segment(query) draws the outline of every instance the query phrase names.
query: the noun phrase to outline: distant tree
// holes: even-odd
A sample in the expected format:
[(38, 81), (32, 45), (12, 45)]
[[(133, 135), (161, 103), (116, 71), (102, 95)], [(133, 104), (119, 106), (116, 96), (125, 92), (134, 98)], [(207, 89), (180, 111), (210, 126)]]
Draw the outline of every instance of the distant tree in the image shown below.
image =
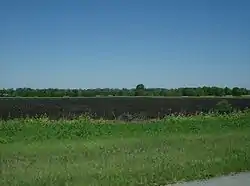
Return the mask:
[(199, 96), (205, 96), (205, 93), (203, 88), (199, 87), (196, 89), (196, 95)]
[(147, 88), (147, 90), (143, 84), (137, 84), (136, 88), (128, 89), (123, 88), (123, 89), (98, 88), (96, 89), (58, 89), (54, 88), (42, 89), (20, 88), (14, 89), (0, 89), (0, 96), (5, 97), (62, 97), (66, 96), (71, 97), (96, 97), (97, 95), (102, 96), (110, 96), (108, 95), (117, 96), (164, 96), (168, 97), (173, 96), (215, 96), (232, 95), (237, 96), (246, 95), (250, 95), (250, 90), (243, 88), (235, 87), (231, 89), (227, 87), (223, 88), (217, 87), (205, 87), (192, 88), (188, 87), (184, 88), (169, 89), (161, 88)]
[(182, 96), (182, 92), (184, 91), (177, 89), (169, 89), (164, 91), (164, 96), (171, 97), (178, 96)]
[(204, 96), (208, 96), (209, 94), (209, 89), (211, 88), (204, 86), (202, 88), (204, 95)]
[(245, 88), (240, 88), (241, 95), (248, 95), (248, 90)]
[(144, 84), (139, 84), (136, 86), (136, 90), (144, 90), (145, 88)]
[(135, 92), (135, 96), (144, 96), (145, 90), (145, 86), (142, 84), (138, 84), (136, 87)]
[(207, 92), (207, 96), (214, 96), (214, 92), (213, 87), (206, 87)]
[(0, 97), (5, 97), (6, 96), (7, 98), (7, 93), (5, 92), (8, 92), (4, 89), (0, 89)]
[(124, 91), (123, 90), (119, 90), (116, 95), (119, 96), (123, 96), (124, 95)]
[(196, 93), (195, 89), (191, 88), (184, 88), (183, 91), (182, 95), (185, 96), (197, 96), (197, 91)]
[(226, 87), (225, 86), (224, 91), (225, 95), (232, 95), (232, 90), (230, 88)]
[(153, 92), (153, 96), (161, 96), (161, 89), (157, 88), (158, 89), (155, 89), (151, 92)]
[(212, 89), (212, 94), (215, 96), (224, 96), (225, 95), (224, 90), (223, 88), (215, 87), (210, 88)]
[(235, 87), (232, 89), (232, 95), (235, 96), (241, 96), (242, 94), (241, 90), (239, 89), (241, 88)]

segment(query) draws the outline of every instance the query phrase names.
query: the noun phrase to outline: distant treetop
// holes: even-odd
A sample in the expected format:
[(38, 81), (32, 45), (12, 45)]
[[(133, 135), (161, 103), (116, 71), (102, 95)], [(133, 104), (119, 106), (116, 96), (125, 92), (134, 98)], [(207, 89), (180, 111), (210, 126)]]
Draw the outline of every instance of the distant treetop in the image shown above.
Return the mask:
[(145, 88), (146, 87), (142, 84), (138, 84), (136, 87), (137, 90), (144, 90)]

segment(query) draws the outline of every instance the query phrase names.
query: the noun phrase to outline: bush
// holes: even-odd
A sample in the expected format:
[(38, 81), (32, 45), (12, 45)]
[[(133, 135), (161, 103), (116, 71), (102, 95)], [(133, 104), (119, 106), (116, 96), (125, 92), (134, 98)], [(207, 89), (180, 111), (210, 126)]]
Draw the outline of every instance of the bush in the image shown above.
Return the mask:
[(227, 114), (231, 112), (232, 112), (233, 109), (231, 104), (226, 100), (222, 100), (220, 101), (216, 104), (215, 111), (216, 112), (220, 114)]

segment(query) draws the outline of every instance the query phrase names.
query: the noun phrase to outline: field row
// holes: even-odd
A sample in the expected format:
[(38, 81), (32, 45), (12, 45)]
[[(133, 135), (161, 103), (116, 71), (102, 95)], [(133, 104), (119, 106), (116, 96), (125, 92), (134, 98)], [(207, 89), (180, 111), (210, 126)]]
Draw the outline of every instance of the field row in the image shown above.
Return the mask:
[(140, 119), (157, 118), (161, 118), (167, 115), (175, 113), (192, 114), (199, 112), (207, 112), (216, 109), (221, 101), (226, 101), (227, 103), (221, 106), (226, 108), (241, 109), (250, 108), (250, 98), (241, 99), (243, 98), (210, 98), (206, 97), (194, 98), (166, 98), (160, 97), (156, 98), (146, 97), (113, 97), (108, 99), (99, 97), (101, 98), (59, 98), (55, 99), (51, 98), (6, 98), (0, 99), (0, 117), (4, 119), (29, 116), (31, 117), (45, 114), (52, 119), (65, 118), (73, 118), (87, 113), (89, 115), (94, 118), (115, 119), (134, 117)]

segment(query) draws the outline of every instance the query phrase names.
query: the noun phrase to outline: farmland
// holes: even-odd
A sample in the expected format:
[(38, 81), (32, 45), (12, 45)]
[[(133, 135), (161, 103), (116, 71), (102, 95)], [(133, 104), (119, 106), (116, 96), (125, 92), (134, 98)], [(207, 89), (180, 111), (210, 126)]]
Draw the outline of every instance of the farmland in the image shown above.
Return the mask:
[(184, 97), (180, 96), (175, 97), (145, 96), (116, 96), (80, 97), (0, 97), (0, 171), (1, 176), (0, 185), (13, 186), (25, 185), (40, 186), (44, 185), (53, 186), (70, 185), (79, 186), (83, 184), (92, 186), (103, 185), (164, 185), (181, 181), (209, 178), (234, 172), (250, 171), (250, 111), (245, 108), (250, 107), (250, 98), (246, 96), (236, 97), (228, 95), (223, 97), (205, 96)]
[(135, 115), (138, 119), (162, 118), (166, 115), (175, 113), (192, 114), (199, 112), (208, 112), (215, 108), (218, 103), (223, 100), (227, 100), (230, 105), (235, 109), (241, 109), (250, 108), (250, 98), (248, 97), (196, 97), (134, 97), (104, 97), (82, 98), (78, 97), (72, 98), (37, 98), (33, 97), (29, 98), (0, 98), (0, 118), (4, 119), (11, 118), (16, 118), (29, 116), (32, 117), (46, 114), (50, 119), (61, 119), (59, 118), (71, 119), (86, 113), (94, 118), (100, 118), (112, 120), (121, 118), (125, 114)]
[(0, 185), (9, 186), (29, 185), (36, 186), (52, 186), (70, 185), (79, 186), (84, 185), (122, 185), (164, 185), (178, 181), (208, 178), (229, 173), (246, 171), (250, 169), (250, 115), (249, 110), (228, 115), (199, 115), (186, 117), (180, 116), (171, 116), (164, 119), (133, 124), (127, 123), (113, 123), (103, 120), (90, 120), (85, 118), (70, 120), (49, 120), (45, 118), (31, 119), (19, 119), (4, 121), (0, 120), (0, 164), (1, 176)]

